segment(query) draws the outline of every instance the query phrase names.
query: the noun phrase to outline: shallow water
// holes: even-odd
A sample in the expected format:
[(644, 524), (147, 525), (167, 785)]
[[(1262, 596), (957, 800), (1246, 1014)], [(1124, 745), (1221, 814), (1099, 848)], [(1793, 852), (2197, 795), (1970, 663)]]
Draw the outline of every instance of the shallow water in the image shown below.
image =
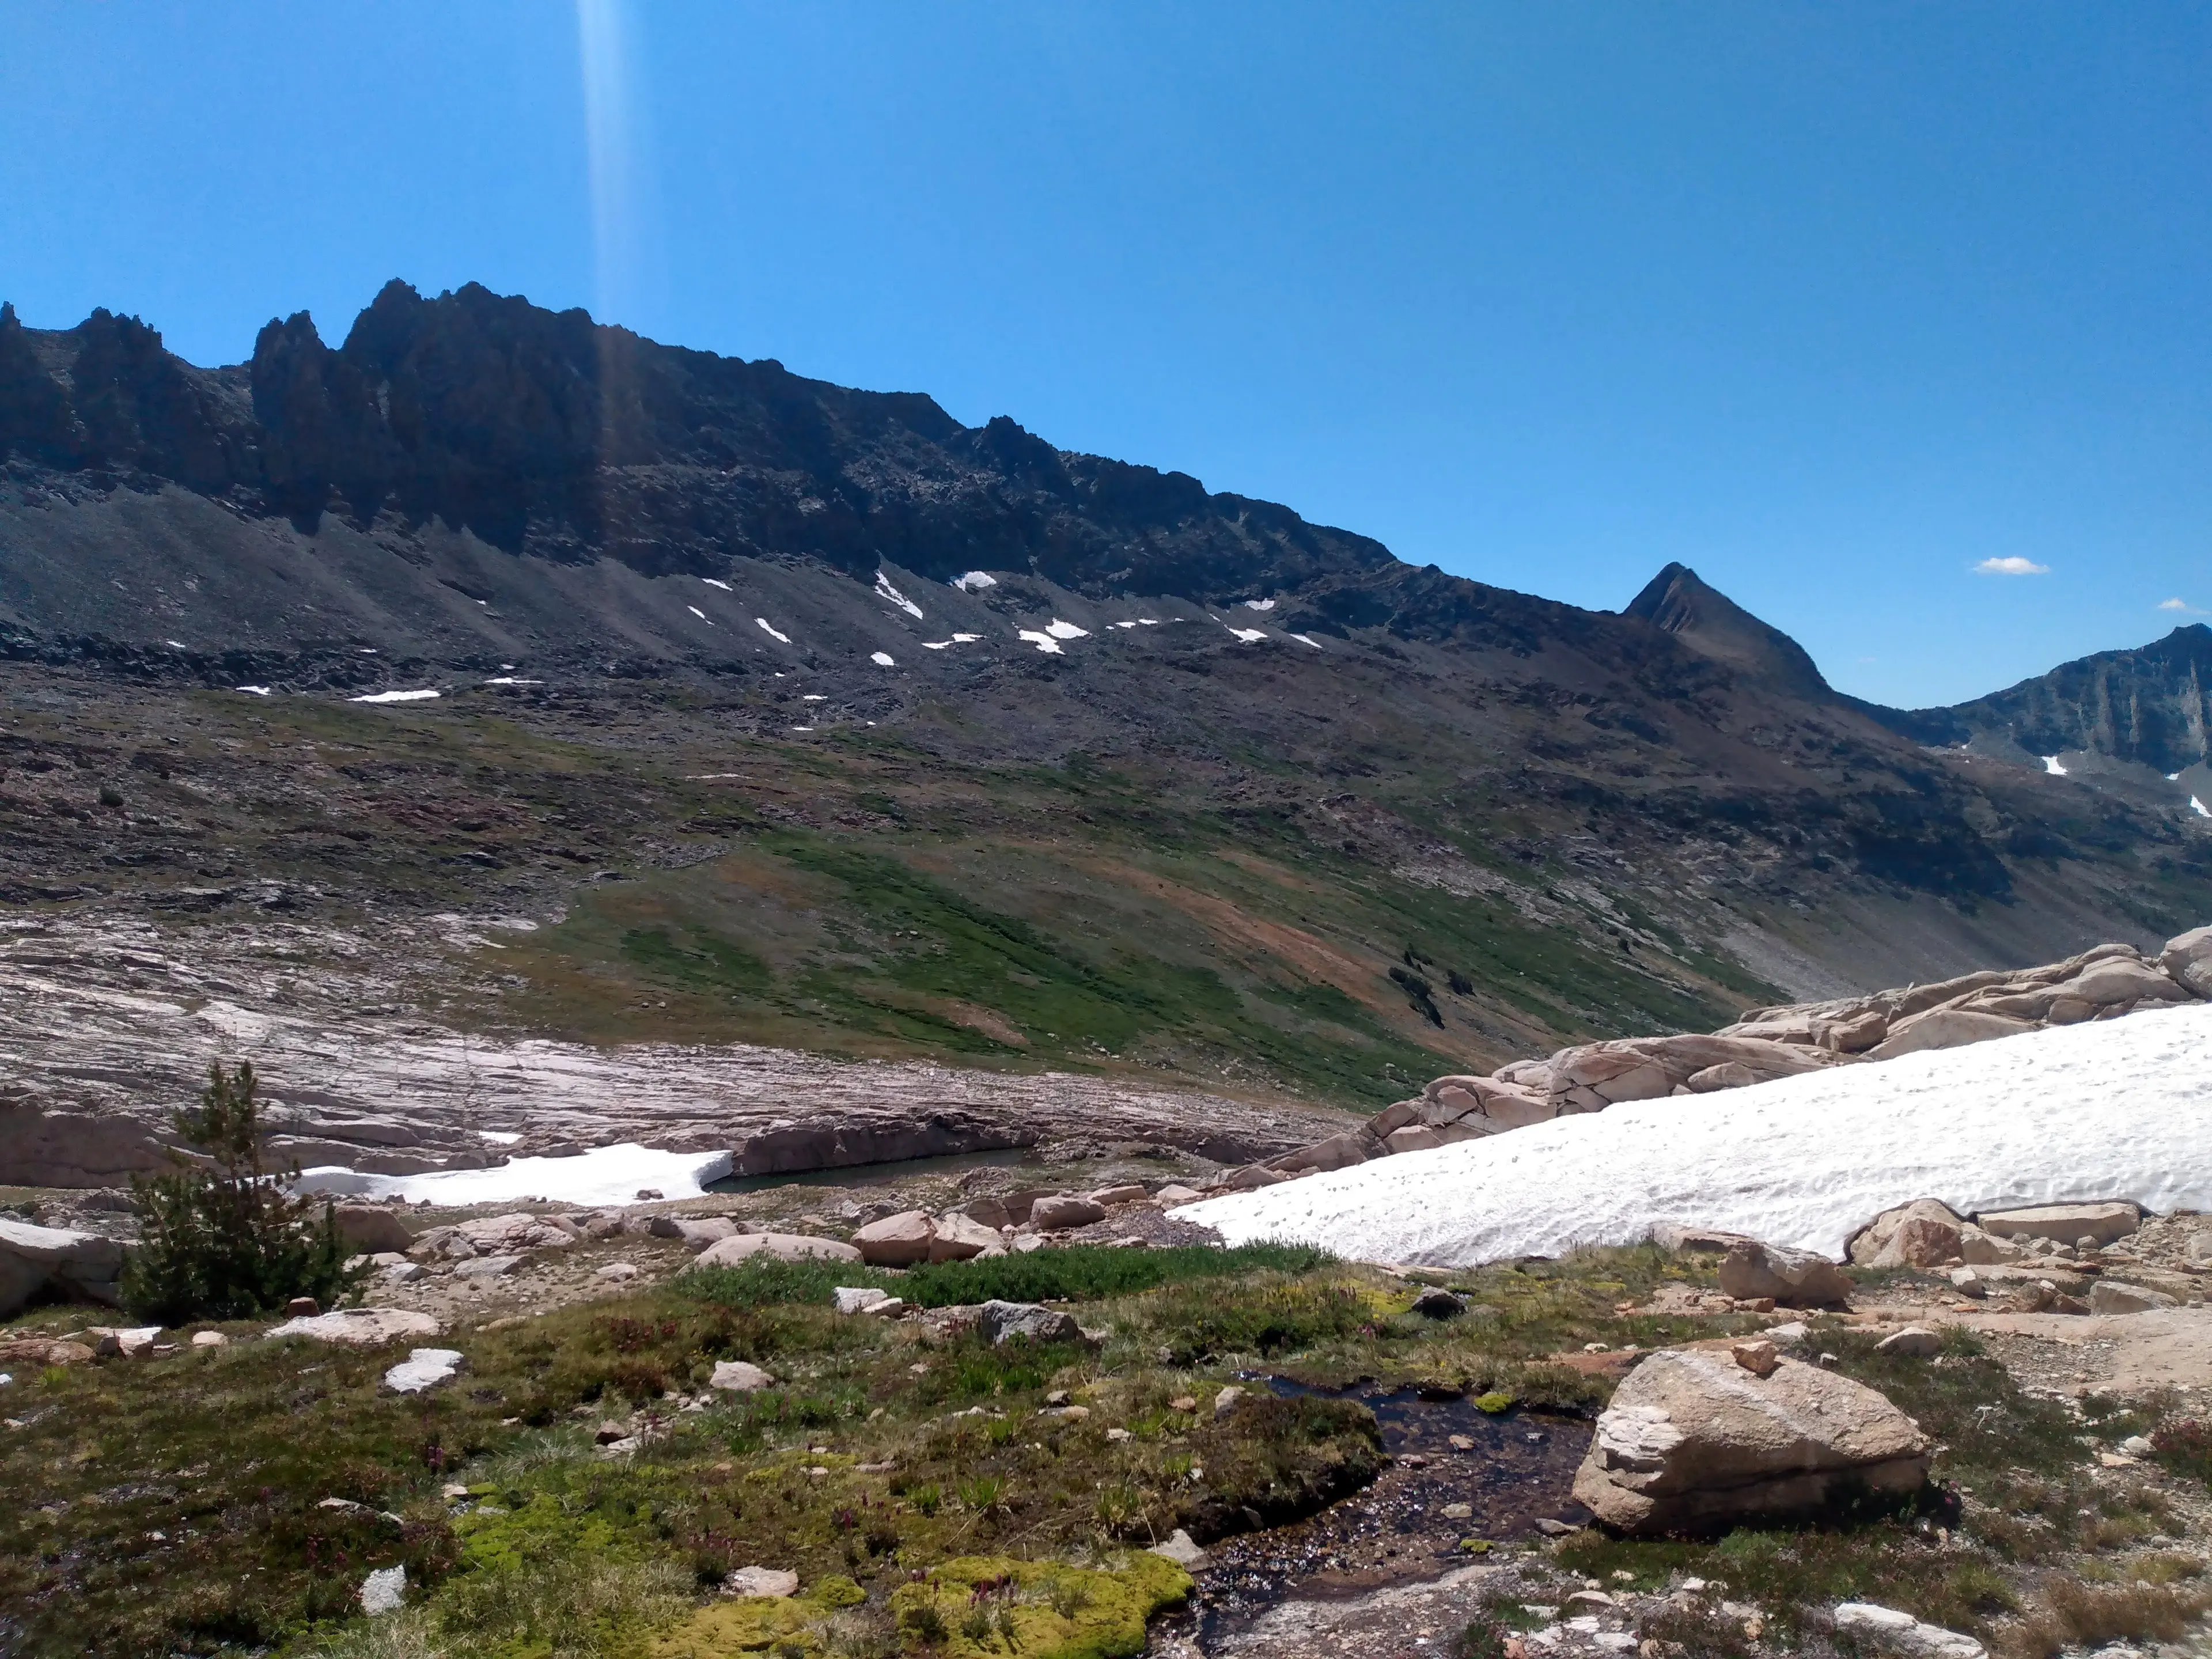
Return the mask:
[[(1498, 1541), (1539, 1535), (1534, 1522), (1547, 1517), (1579, 1525), (1589, 1514), (1568, 1495), (1593, 1431), (1588, 1420), (1513, 1409), (1492, 1416), (1463, 1396), (1410, 1388), (1322, 1389), (1272, 1376), (1263, 1379), (1275, 1393), (1356, 1400), (1373, 1411), (1393, 1463), (1371, 1486), (1299, 1523), (1218, 1540), (1207, 1546), (1214, 1565), (1200, 1573), (1188, 1617), (1202, 1642), (1243, 1626), (1285, 1600), (1342, 1600), (1393, 1585), (1429, 1580), (1481, 1559), (1462, 1545), (1468, 1539)], [(1465, 1504), (1472, 1512), (1465, 1518), (1445, 1516), (1445, 1506)], [(1470, 1444), (1455, 1448), (1455, 1435)]]

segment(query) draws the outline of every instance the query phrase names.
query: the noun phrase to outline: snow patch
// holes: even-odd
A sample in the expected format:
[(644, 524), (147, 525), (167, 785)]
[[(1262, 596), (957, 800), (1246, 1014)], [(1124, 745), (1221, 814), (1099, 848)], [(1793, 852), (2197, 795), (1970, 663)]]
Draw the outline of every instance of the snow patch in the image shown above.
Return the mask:
[(413, 1348), (408, 1359), (388, 1369), (382, 1378), (383, 1387), (398, 1394), (420, 1394), (455, 1376), (464, 1365), (464, 1356), (459, 1351), (434, 1348)]
[(1959, 1212), (2121, 1199), (2154, 1212), (2212, 1209), (2212, 1004), (2197, 1004), (1808, 1073), (1717, 1093), (1635, 1103), (1184, 1206), (1171, 1214), (1218, 1229), (1231, 1245), (1266, 1237), (1313, 1243), (1358, 1261), (1462, 1267), (1528, 1255), (1556, 1256), (1581, 1245), (1636, 1243), (1661, 1222), (1724, 1229), (1840, 1258), (1850, 1237), (1884, 1210), (1930, 1195)]
[(1224, 623), (1224, 625), (1232, 635), (1241, 642), (1256, 642), (1264, 640), (1268, 636), (1264, 629), (1240, 629)]
[(2062, 776), (2069, 775), (2068, 769), (2062, 765), (2057, 755), (2041, 757), (2047, 775)]
[(531, 686), (542, 685), (544, 682), (536, 679), (518, 678), (511, 676), (501, 676), (490, 678), (483, 683), (487, 685), (515, 686)]
[(981, 570), (973, 570), (951, 580), (949, 585), (965, 592), (978, 592), (998, 585), (994, 577)]
[(727, 582), (716, 579), (702, 577), (702, 582), (727, 592), (733, 592), (734, 589)]
[(388, 691), (349, 698), (349, 702), (368, 704), (392, 704), (439, 699), (442, 694), (437, 690), (423, 689), (418, 690)]
[(569, 1158), (519, 1158), (493, 1170), (437, 1171), (405, 1175), (373, 1175), (333, 1165), (308, 1170), (295, 1182), (296, 1191), (379, 1198), (397, 1194), (412, 1203), (427, 1200), (441, 1206), (503, 1203), (534, 1198), (554, 1203), (598, 1206), (633, 1204), (639, 1188), (657, 1188), (669, 1200), (701, 1196), (707, 1184), (730, 1173), (732, 1156), (727, 1150), (710, 1152), (673, 1152), (624, 1143), (592, 1149)]
[(2192, 795), (2190, 799), (2190, 807), (2199, 815), (2212, 818), (2212, 813), (2197, 797)]
[(871, 661), (881, 666), (888, 667), (896, 666), (895, 659), (890, 653), (881, 651), (877, 651), (871, 653)]
[(688, 605), (685, 607), (696, 617), (705, 623), (710, 627), (714, 625), (702, 611), (695, 606)]
[(954, 645), (975, 642), (982, 637), (978, 635), (957, 632), (947, 640), (937, 641), (924, 641), (924, 648), (933, 650), (943, 650)]
[(1250, 599), (1242, 602), (1245, 607), (1256, 611), (1266, 612), (1274, 609), (1277, 602), (1273, 598), (1263, 599)]
[(1055, 617), (1048, 625), (1045, 631), (1055, 639), (1065, 641), (1089, 636), (1089, 630)]
[(270, 688), (266, 686), (252, 685), (240, 685), (234, 689), (239, 692), (265, 697), (270, 695)]
[(802, 694), (801, 701), (818, 702), (826, 700), (824, 694)]
[(1304, 634), (1290, 634), (1289, 637), (1317, 650), (1324, 649), (1319, 641)]
[(759, 628), (781, 642), (788, 644), (792, 642), (788, 635), (780, 631), (763, 617), (756, 617), (756, 623)]
[(877, 576), (875, 590), (878, 594), (917, 619), (923, 618), (924, 613), (921, 607), (905, 596), (890, 581), (885, 574), (879, 570)]
[(1058, 641), (1047, 632), (1024, 629), (1018, 631), (1018, 637), (1024, 641), (1034, 644), (1039, 651), (1049, 654), (1065, 654)]

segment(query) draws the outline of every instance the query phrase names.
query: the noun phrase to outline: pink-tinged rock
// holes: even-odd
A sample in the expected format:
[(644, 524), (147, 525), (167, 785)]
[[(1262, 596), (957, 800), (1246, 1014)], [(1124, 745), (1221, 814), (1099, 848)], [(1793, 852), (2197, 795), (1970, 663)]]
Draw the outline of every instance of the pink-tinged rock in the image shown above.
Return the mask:
[(1870, 1052), (1875, 1060), (1885, 1060), (1915, 1052), (1953, 1048), (2024, 1033), (2035, 1029), (2032, 1024), (2020, 1019), (1964, 1009), (1937, 1008), (1893, 1024), (1889, 1036)]
[(1383, 1145), (1387, 1151), (1393, 1154), (1435, 1149), (1444, 1145), (1443, 1139), (1435, 1130), (1421, 1125), (1410, 1125), (1394, 1131), (1383, 1138)]
[(856, 1231), (852, 1238), (862, 1261), (876, 1266), (904, 1267), (928, 1261), (936, 1234), (935, 1223), (925, 1211), (902, 1212), (866, 1224)]
[(1006, 1254), (1004, 1240), (997, 1230), (987, 1226), (964, 1214), (954, 1211), (937, 1218), (927, 1258), (933, 1261), (956, 1261)]
[(1334, 1135), (1271, 1161), (1271, 1167), (1288, 1173), (1318, 1172), (1356, 1165), (1382, 1153), (1382, 1145), (1363, 1131), (1354, 1130)]
[(1105, 1206), (1091, 1199), (1071, 1194), (1039, 1199), (1030, 1211), (1030, 1224), (1040, 1231), (1060, 1231), (1087, 1225), (1105, 1218)]
[(1772, 1299), (1777, 1304), (1796, 1307), (1846, 1307), (1855, 1286), (1837, 1264), (1814, 1252), (1785, 1249), (1753, 1240), (1732, 1245), (1718, 1269), (1719, 1287), (1725, 1294), (1740, 1300)]

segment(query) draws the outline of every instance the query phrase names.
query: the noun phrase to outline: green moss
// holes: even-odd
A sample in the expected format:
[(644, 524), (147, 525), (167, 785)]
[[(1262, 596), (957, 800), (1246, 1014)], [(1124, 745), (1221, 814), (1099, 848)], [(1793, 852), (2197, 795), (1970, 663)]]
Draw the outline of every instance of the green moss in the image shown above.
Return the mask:
[(1139, 1552), (1109, 1571), (998, 1557), (965, 1557), (943, 1564), (921, 1582), (902, 1585), (892, 1595), (892, 1607), (902, 1632), (943, 1629), (945, 1659), (994, 1659), (1016, 1652), (1029, 1659), (1127, 1659), (1143, 1651), (1148, 1619), (1188, 1597), (1193, 1583), (1183, 1569), (1158, 1556)]
[(1515, 1403), (1515, 1397), (1510, 1393), (1492, 1391), (1477, 1396), (1472, 1402), (1481, 1411), (1492, 1415), (1499, 1414), (1510, 1409)]
[(829, 1574), (802, 1595), (789, 1597), (739, 1597), (699, 1609), (672, 1630), (658, 1634), (643, 1651), (653, 1659), (727, 1659), (733, 1656), (769, 1653), (781, 1659), (812, 1659), (830, 1650), (826, 1634), (836, 1614), (866, 1601), (866, 1593), (849, 1578)]

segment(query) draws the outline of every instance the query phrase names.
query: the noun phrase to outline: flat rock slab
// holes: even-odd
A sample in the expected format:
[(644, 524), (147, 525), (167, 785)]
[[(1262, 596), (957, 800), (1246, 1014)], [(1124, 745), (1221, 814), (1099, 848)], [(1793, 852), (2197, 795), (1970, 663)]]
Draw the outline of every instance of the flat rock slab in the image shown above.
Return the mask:
[(856, 1261), (861, 1260), (861, 1251), (843, 1242), (811, 1236), (776, 1233), (749, 1233), (725, 1238), (706, 1247), (685, 1269), (735, 1266), (757, 1255), (781, 1261), (819, 1260)]
[(388, 1369), (382, 1378), (383, 1387), (398, 1394), (420, 1394), (458, 1375), (465, 1362), (463, 1354), (457, 1350), (422, 1347), (411, 1350), (408, 1360)]
[(1986, 1650), (1978, 1639), (1917, 1620), (1907, 1613), (1867, 1602), (1845, 1602), (1834, 1608), (1833, 1617), (1837, 1632), (1865, 1638), (1879, 1651), (1900, 1656), (1902, 1659), (1985, 1659)]
[(442, 1327), (428, 1314), (406, 1310), (363, 1308), (295, 1318), (269, 1330), (265, 1336), (275, 1338), (295, 1336), (352, 1346), (375, 1346), (405, 1338), (438, 1335)]
[(2181, 1307), (2120, 1316), (1983, 1313), (1948, 1316), (1975, 1331), (2032, 1343), (2047, 1352), (2054, 1385), (2074, 1393), (2096, 1392), (2134, 1395), (2166, 1389), (2212, 1389), (2212, 1308)]
[(2047, 1238), (2071, 1246), (2086, 1236), (2103, 1245), (2136, 1232), (2140, 1224), (2140, 1212), (2131, 1201), (2043, 1206), (1986, 1212), (1976, 1218), (1984, 1231), (2000, 1237)]
[(455, 1278), (464, 1279), (498, 1278), (510, 1276), (522, 1265), (524, 1259), (521, 1255), (504, 1255), (474, 1257), (457, 1263), (452, 1270)]

